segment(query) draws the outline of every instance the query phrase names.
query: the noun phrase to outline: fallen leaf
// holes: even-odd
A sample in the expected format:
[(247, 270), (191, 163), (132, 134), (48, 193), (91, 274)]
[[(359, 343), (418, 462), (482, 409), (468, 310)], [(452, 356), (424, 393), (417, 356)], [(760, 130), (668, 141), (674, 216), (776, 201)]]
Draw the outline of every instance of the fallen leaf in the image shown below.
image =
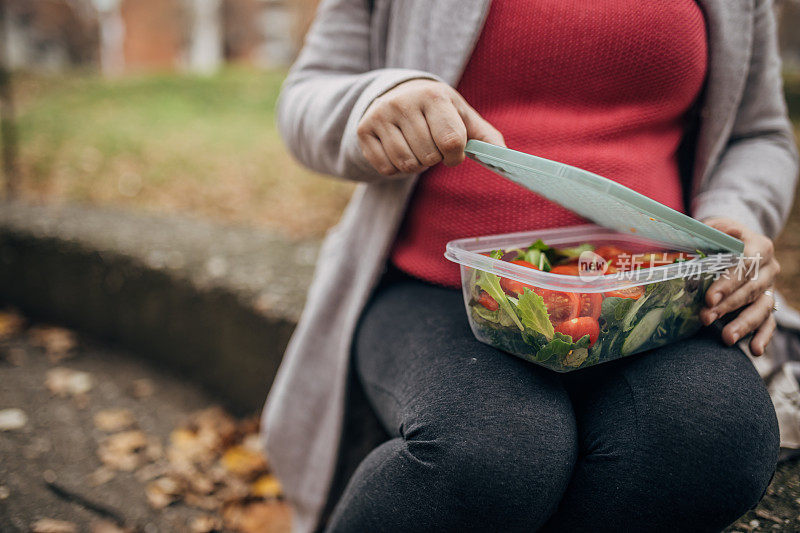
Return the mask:
[(116, 475), (115, 471), (105, 466), (101, 466), (92, 472), (88, 477), (88, 482), (90, 486), (95, 487), (102, 485), (112, 480)]
[(31, 533), (77, 533), (78, 529), (76, 524), (67, 521), (45, 518), (36, 521), (31, 526)]
[(8, 498), (10, 495), (10, 490), (8, 487), (4, 486), (0, 486), (0, 500), (4, 500)]
[(180, 479), (168, 476), (164, 476), (150, 482), (146, 487), (145, 491), (148, 502), (154, 509), (162, 509), (173, 503), (180, 499), (185, 490), (185, 486)]
[(286, 503), (276, 501), (258, 502), (246, 504), (234, 504), (227, 506), (223, 511), (223, 519), (226, 527), (241, 533), (282, 533), (290, 531), (291, 527), (290, 509)]
[(760, 508), (755, 510), (755, 514), (759, 517), (768, 520), (779, 523), (783, 523), (783, 519), (763, 509)]
[(154, 392), (154, 386), (151, 380), (145, 378), (133, 380), (131, 387), (131, 393), (135, 398), (139, 399), (151, 396)]
[(0, 409), (0, 431), (8, 431), (21, 429), (27, 425), (28, 417), (21, 409), (16, 408)]
[(268, 474), (260, 477), (254, 482), (251, 485), (251, 495), (266, 498), (279, 498), (282, 494), (282, 488), (278, 479), (274, 475)]
[(8, 339), (18, 334), (21, 330), (24, 324), (24, 318), (17, 312), (8, 310), (0, 312), (0, 340)]
[(208, 515), (201, 515), (192, 519), (189, 525), (189, 528), (192, 533), (211, 533), (222, 530), (222, 522), (219, 517)]
[(212, 447), (224, 447), (231, 444), (237, 433), (237, 426), (233, 418), (220, 407), (214, 406), (195, 413), (191, 419), (191, 424), (196, 427), (199, 437)]
[(45, 383), (46, 387), (54, 394), (61, 397), (82, 395), (87, 393), (93, 388), (93, 380), (91, 375), (85, 372), (77, 371), (62, 367), (57, 367), (47, 371)]
[(221, 464), (230, 472), (241, 477), (250, 479), (265, 471), (267, 467), (266, 459), (258, 452), (252, 450), (241, 445), (236, 445), (227, 449), (220, 459)]
[(74, 332), (64, 328), (52, 326), (37, 326), (32, 328), (28, 332), (32, 343), (37, 346), (44, 348), (49, 359), (53, 362), (58, 362), (70, 356), (72, 352), (77, 344), (77, 338)]
[(98, 449), (98, 455), (100, 459), (107, 467), (118, 470), (125, 471), (132, 471), (142, 464), (146, 461), (145, 451), (148, 445), (148, 438), (142, 431), (136, 430), (131, 430), (111, 435), (104, 440)]
[(159, 463), (152, 463), (143, 466), (136, 471), (136, 478), (141, 482), (146, 482), (166, 474), (168, 470), (167, 464)]
[(214, 460), (215, 456), (213, 448), (215, 442), (209, 443), (208, 439), (204, 439), (196, 432), (185, 428), (181, 428), (172, 431), (170, 435), (169, 444), (167, 455), (169, 461), (178, 468), (187, 469), (191, 469), (193, 464), (209, 464)]
[(215, 493), (218, 500), (225, 504), (242, 501), (250, 497), (250, 486), (242, 480), (236, 477), (228, 477), (221, 486)]
[(91, 533), (130, 533), (134, 530), (126, 528), (123, 528), (112, 522), (105, 520), (100, 520), (93, 522), (90, 529)]
[(184, 474), (184, 478), (187, 482), (191, 491), (199, 495), (204, 495), (211, 494), (215, 489), (215, 482), (205, 474), (195, 470)]
[(222, 503), (218, 497), (214, 496), (199, 495), (192, 493), (187, 493), (184, 497), (184, 502), (187, 506), (207, 511), (216, 511), (221, 507)]
[(126, 409), (106, 409), (95, 414), (93, 419), (95, 427), (106, 432), (114, 432), (129, 428), (136, 422), (132, 412)]

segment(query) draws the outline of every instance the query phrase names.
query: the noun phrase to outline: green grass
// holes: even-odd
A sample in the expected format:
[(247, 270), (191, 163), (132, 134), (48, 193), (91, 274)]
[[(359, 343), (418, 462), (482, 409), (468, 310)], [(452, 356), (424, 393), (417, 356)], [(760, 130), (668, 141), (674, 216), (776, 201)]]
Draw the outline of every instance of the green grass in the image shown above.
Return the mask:
[(91, 75), (76, 74), (54, 77), (17, 76), (15, 86), (18, 102), (22, 188), (24, 195), (48, 201), (71, 201), (128, 206), (159, 211), (185, 211), (222, 220), (264, 225), (301, 237), (319, 235), (336, 220), (353, 186), (310, 173), (292, 161), (281, 143), (274, 122), (274, 105), (285, 73), (232, 68), (212, 77), (165, 74), (107, 80)]
[[(349, 184), (315, 175), (292, 161), (280, 140), (274, 124), (274, 105), (285, 73), (230, 68), (212, 77), (166, 74), (140, 76), (109, 80), (81, 73), (52, 77), (18, 74), (15, 80), (20, 130), (20, 159), (24, 196), (45, 201), (73, 201), (170, 212), (183, 211), (221, 220), (260, 225), (285, 231), (297, 237), (318, 236), (337, 219), (353, 187)], [(790, 115), (800, 131), (800, 74), (787, 74), (785, 86)], [(793, 247), (800, 224), (800, 204), (796, 204), (790, 225), (781, 243)]]

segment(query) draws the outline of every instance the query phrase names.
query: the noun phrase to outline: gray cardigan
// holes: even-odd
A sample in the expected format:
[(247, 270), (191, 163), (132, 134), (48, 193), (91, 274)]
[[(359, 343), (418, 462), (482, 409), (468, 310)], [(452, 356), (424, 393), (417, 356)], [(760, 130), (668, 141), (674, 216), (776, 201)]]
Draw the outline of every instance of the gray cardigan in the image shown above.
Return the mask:
[[(320, 526), (353, 466), (368, 450), (380, 433), (365, 431), (370, 420), (356, 417), (360, 406), (349, 397), (358, 392), (349, 385), (349, 356), (353, 331), (363, 307), (382, 271), (417, 176), (384, 177), (376, 173), (360, 154), (355, 127), (368, 105), (377, 97), (402, 82), (415, 78), (433, 78), (454, 85), (458, 82), (485, 20), (490, 0), (376, 0), (371, 11), (366, 0), (323, 0), (302, 52), (286, 80), (278, 106), (279, 128), (295, 158), (317, 171), (360, 182), (339, 223), (325, 238), (305, 309), (289, 345), (265, 406), (262, 429), (269, 458), (293, 507), (295, 531), (312, 531)], [(791, 206), (797, 173), (797, 153), (783, 97), (774, 23), (770, 0), (699, 0), (707, 19), (709, 46), (708, 78), (700, 114), (700, 126), (691, 179), (692, 215), (698, 218), (721, 216), (736, 218), (752, 228), (773, 237), (780, 231)], [(800, 316), (785, 311), (780, 322), (800, 329)]]

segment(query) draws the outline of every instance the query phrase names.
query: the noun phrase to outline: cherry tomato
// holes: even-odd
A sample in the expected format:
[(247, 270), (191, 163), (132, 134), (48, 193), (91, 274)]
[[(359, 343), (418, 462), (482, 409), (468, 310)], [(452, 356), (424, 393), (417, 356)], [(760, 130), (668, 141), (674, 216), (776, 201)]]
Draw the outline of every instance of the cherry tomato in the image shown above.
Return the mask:
[(527, 261), (521, 260), (512, 260), (511, 263), (514, 264), (518, 265), (523, 266), (537, 270), (540, 270), (539, 267)]
[(603, 245), (596, 248), (594, 252), (604, 258), (608, 262), (610, 267), (614, 267), (618, 269), (625, 267), (630, 270), (631, 258), (632, 253), (615, 245)]
[(487, 309), (491, 311), (495, 311), (499, 309), (499, 305), (486, 291), (481, 291), (479, 296), (478, 303)]
[(580, 296), (580, 300), (579, 317), (590, 317), (596, 320), (600, 318), (603, 296), (599, 293), (582, 293)]
[[(507, 278), (501, 278), (500, 281), (501, 288), (507, 293), (518, 295), (523, 293), (525, 288), (532, 290), (535, 288), (530, 285), (514, 280)], [(539, 270), (537, 266), (529, 262), (522, 260), (512, 260), (510, 263), (534, 269)]]
[[(551, 273), (563, 275), (572, 275), (577, 276), (581, 274), (581, 266), (577, 262), (573, 263), (564, 264), (553, 267), (550, 271)], [(614, 274), (618, 271), (613, 265), (609, 263), (605, 272), (604, 275)]]
[(556, 331), (569, 336), (576, 342), (585, 335), (589, 334), (589, 346), (593, 346), (597, 340), (599, 335), (599, 325), (596, 319), (588, 317), (581, 317), (573, 318), (557, 324), (554, 328)]
[(576, 276), (579, 275), (579, 266), (576, 261), (573, 265), (572, 263), (560, 265), (551, 268), (550, 273), (554, 274), (565, 275), (572, 275)]
[(536, 287), (533, 291), (542, 296), (552, 323), (557, 323), (577, 317), (580, 309), (580, 299), (577, 293), (554, 291)]
[(637, 286), (628, 288), (604, 293), (605, 297), (616, 297), (637, 299), (644, 295), (645, 291), (644, 286)]

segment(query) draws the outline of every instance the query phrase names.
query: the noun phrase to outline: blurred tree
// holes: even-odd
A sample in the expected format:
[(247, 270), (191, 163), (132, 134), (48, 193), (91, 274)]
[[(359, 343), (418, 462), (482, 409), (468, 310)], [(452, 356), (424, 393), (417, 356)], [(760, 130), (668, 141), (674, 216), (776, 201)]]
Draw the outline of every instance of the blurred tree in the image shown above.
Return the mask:
[(779, 0), (776, 4), (776, 12), (779, 22), (780, 45), (785, 66), (789, 70), (800, 70), (800, 0)]
[(2, 135), (2, 146), (3, 168), (5, 179), (5, 189), (8, 197), (14, 196), (18, 187), (17, 146), (17, 135), (11, 79), (11, 71), (8, 65), (7, 40), (6, 28), (8, 27), (8, 0), (0, 0), (0, 135)]
[(223, 56), (222, 14), (221, 10), (222, 0), (185, 0), (188, 8), (190, 24), (189, 46), (187, 66), (190, 71), (203, 74), (209, 74), (218, 70), (222, 62)]

